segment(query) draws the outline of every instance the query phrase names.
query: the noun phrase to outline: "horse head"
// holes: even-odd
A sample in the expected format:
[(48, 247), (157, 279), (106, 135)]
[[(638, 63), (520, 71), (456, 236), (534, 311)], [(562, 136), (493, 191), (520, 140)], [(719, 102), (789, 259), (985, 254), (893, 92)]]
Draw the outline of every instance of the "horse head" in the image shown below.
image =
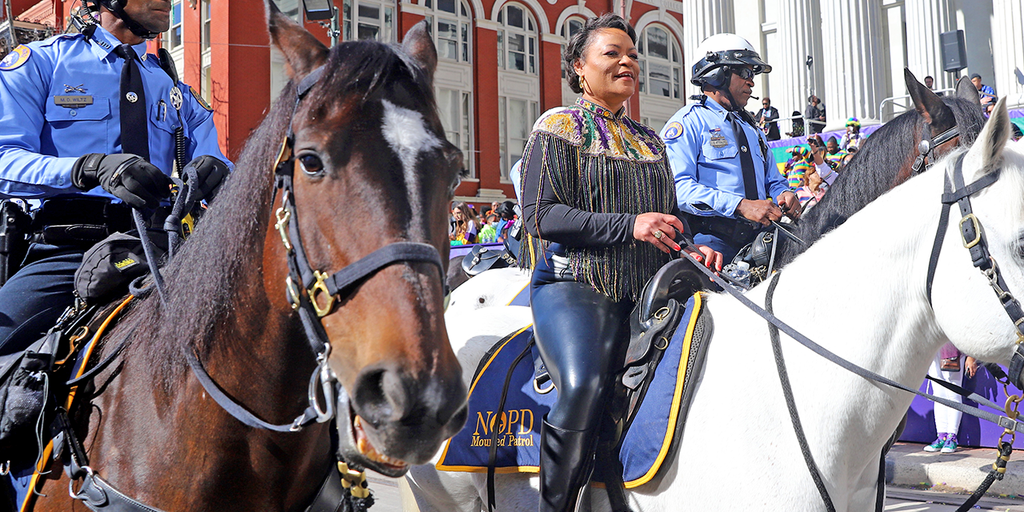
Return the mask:
[[(984, 361), (1012, 366), (1011, 359), (1022, 357), (1017, 352), (1024, 328), (1014, 323), (1024, 321), (1017, 298), (1024, 296), (1024, 168), (1024, 144), (1007, 143), (1011, 130), (1005, 99), (1001, 98), (974, 145), (965, 153), (958, 153), (944, 160), (944, 170), (954, 189), (974, 186), (975, 192), (969, 195), (969, 209), (965, 213), (963, 203), (953, 204), (940, 258), (935, 268), (932, 301), (937, 323), (948, 339), (964, 352)], [(1023, 387), (1019, 373), (1011, 376), (1018, 387)], [(953, 179), (958, 172), (963, 176), (959, 185)], [(964, 247), (970, 246), (970, 256)]]
[[(433, 455), (443, 440), (457, 432), (466, 419), (466, 391), (458, 362), (450, 347), (443, 321), (444, 288), (439, 256), (448, 256), (447, 210), (463, 166), (461, 152), (446, 140), (433, 95), (432, 80), (438, 56), (423, 23), (410, 30), (401, 48), (370, 41), (344, 42), (330, 50), (271, 4), (267, 4), (271, 40), (284, 56), (290, 81), (275, 108), (291, 109), (290, 126), (277, 166), (280, 181), (283, 167), (291, 186), (275, 197), (278, 225), (270, 225), (265, 238), (264, 281), (274, 307), (289, 309), (305, 300), (318, 313), (306, 330), (321, 331), (330, 346), (328, 364), (343, 388), (338, 404), (339, 435), (346, 460), (391, 476), (403, 474), (409, 464), (423, 463)], [(283, 263), (297, 252), (316, 275), (315, 283), (298, 282)], [(383, 263), (371, 261), (390, 247), (401, 249), (384, 253)], [(342, 269), (357, 271), (342, 279)]]
[[(915, 165), (921, 173), (929, 164), (958, 147), (971, 146), (985, 121), (977, 91), (967, 79), (958, 81), (955, 94), (940, 97), (918, 81), (910, 71), (905, 69), (905, 81), (915, 109), (904, 113), (882, 126), (868, 137), (819, 203), (803, 215), (794, 231), (800, 239), (812, 244), (825, 234), (843, 223), (853, 214), (885, 192), (904, 182), (915, 174)], [(806, 246), (790, 242), (783, 238), (779, 248), (776, 267), (786, 265), (805, 250)], [(927, 141), (927, 155), (923, 156), (922, 141)]]

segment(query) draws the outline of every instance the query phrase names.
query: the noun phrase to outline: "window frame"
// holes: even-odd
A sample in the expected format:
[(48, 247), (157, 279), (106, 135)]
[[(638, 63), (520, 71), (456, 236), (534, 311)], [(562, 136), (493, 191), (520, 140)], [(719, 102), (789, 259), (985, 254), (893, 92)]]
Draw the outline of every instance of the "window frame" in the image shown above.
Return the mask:
[[(424, 4), (432, 9), (432, 14), (425, 16), (431, 27), (431, 32), (435, 46), (438, 52), (438, 57), (445, 61), (472, 64), (472, 12), (471, 8), (466, 0), (451, 0), (455, 6), (455, 13), (443, 10), (439, 7), (442, 0), (432, 0)], [(453, 40), (446, 38), (442, 39), (439, 23), (454, 23), (456, 27), (456, 58), (450, 58), (446, 52), (442, 53), (442, 47), (447, 48), (441, 41), (448, 42)]]
[[(684, 94), (682, 79), (684, 75), (683, 71), (681, 47), (674, 34), (666, 27), (656, 24), (651, 24), (644, 28), (639, 37), (637, 46), (640, 56), (639, 63), (641, 71), (638, 83), (640, 93), (655, 97), (674, 99), (680, 99)], [(652, 64), (667, 68), (671, 74), (667, 79), (670, 94), (651, 93), (651, 83), (655, 81), (651, 77)], [(654, 56), (650, 55), (650, 41), (649, 34), (650, 30), (657, 30), (665, 34), (667, 44), (666, 49), (668, 57)], [(658, 79), (657, 82), (664, 82), (666, 79)]]
[[(509, 2), (502, 6), (497, 18), (501, 28), (497, 30), (498, 50), (498, 65), (501, 70), (520, 73), (532, 76), (539, 76), (539, 64), (538, 60), (539, 46), (539, 27), (532, 11), (524, 5), (514, 2)], [(523, 26), (521, 27), (509, 24), (509, 9), (516, 9), (523, 12)], [(508, 42), (511, 36), (518, 36), (523, 38), (522, 51), (512, 51)], [(511, 54), (523, 54), (523, 69), (509, 66)]]
[[(381, 0), (344, 0), (341, 9), (340, 19), (341, 31), (341, 41), (355, 41), (363, 38), (353, 37), (353, 29), (358, 36), (360, 25), (373, 26), (378, 34), (372, 39), (384, 43), (397, 43), (396, 37), (397, 29), (396, 25), (397, 7), (393, 1)], [(376, 7), (380, 10), (374, 23), (370, 17), (363, 18), (360, 13), (360, 7)]]

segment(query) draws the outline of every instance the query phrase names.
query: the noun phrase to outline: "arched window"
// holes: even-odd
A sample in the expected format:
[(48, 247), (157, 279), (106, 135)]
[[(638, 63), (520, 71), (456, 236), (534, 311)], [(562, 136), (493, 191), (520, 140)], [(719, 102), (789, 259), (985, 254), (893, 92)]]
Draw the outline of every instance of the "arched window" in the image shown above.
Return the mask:
[(497, 31), (498, 43), (498, 64), (500, 69), (523, 72), (537, 75), (537, 33), (536, 24), (531, 13), (523, 6), (515, 4), (509, 4), (504, 6), (498, 15), (498, 21), (503, 27)]
[(396, 42), (394, 33), (395, 9), (393, 2), (374, 0), (344, 0), (342, 8), (342, 39), (346, 41), (371, 39), (386, 43)]
[(434, 10), (434, 16), (427, 16), (428, 20), (432, 27), (432, 33), (439, 58), (457, 62), (470, 62), (471, 58), (470, 38), (472, 17), (470, 8), (464, 0), (425, 0), (423, 5)]
[(561, 35), (567, 42), (573, 36), (583, 30), (585, 22), (584, 18), (577, 16), (572, 16), (566, 20), (562, 27)]
[(682, 74), (681, 55), (679, 44), (667, 30), (657, 26), (649, 26), (642, 33), (638, 42), (638, 49), (641, 56), (640, 63), (641, 70), (640, 81), (640, 92), (655, 96), (659, 96), (675, 99), (680, 99), (680, 82)]

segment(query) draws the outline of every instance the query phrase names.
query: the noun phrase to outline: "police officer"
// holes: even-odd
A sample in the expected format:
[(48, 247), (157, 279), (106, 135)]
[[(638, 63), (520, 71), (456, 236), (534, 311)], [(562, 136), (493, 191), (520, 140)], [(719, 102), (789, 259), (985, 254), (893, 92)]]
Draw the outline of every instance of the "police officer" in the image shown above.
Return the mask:
[(742, 247), (754, 239), (758, 224), (767, 226), (772, 221), (780, 219), (784, 211), (795, 218), (799, 211), (798, 199), (777, 169), (775, 160), (754, 120), (744, 108), (751, 95), (755, 74), (771, 72), (771, 66), (764, 62), (746, 40), (734, 34), (723, 33), (709, 37), (695, 50), (700, 59), (692, 66), (692, 83), (701, 87), (703, 94), (699, 102), (682, 107), (669, 121), (661, 133), (674, 174), (678, 202), (693, 231), (695, 243), (709, 246), (722, 253), (729, 262)]
[(87, 248), (110, 233), (132, 229), (130, 207), (148, 210), (156, 209), (169, 194), (169, 175), (173, 169), (176, 128), (183, 129), (185, 160), (198, 169), (200, 191), (209, 196), (232, 166), (219, 149), (211, 109), (192, 88), (173, 80), (156, 55), (146, 54), (146, 41), (169, 28), (170, 0), (98, 0), (99, 5), (92, 5), (98, 23), (86, 27), (85, 34), (62, 35), (18, 47), (0, 62), (0, 198), (41, 199), (41, 207), (33, 213), (33, 238), (22, 268), (0, 288), (0, 354), (20, 351), (52, 327), (63, 310), (72, 303), (73, 276)]

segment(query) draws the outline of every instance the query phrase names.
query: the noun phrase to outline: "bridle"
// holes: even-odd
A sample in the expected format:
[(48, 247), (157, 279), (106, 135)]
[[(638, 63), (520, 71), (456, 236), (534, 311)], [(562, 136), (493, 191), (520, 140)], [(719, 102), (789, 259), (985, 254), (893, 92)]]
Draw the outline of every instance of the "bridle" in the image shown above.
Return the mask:
[(926, 170), (932, 165), (928, 159), (932, 152), (942, 145), (961, 135), (956, 124), (952, 127), (942, 132), (933, 139), (931, 136), (931, 127), (930, 123), (926, 123), (922, 132), (924, 135), (918, 145), (918, 156), (916, 157), (911, 170), (911, 176), (914, 176)]
[[(295, 432), (314, 422), (323, 423), (332, 419), (336, 413), (335, 406), (337, 394), (344, 393), (333, 370), (329, 366), (331, 346), (320, 319), (334, 312), (337, 297), (350, 297), (360, 284), (384, 268), (398, 263), (423, 262), (436, 266), (443, 286), (445, 273), (439, 252), (434, 246), (424, 243), (401, 241), (387, 244), (332, 274), (312, 268), (306, 256), (300, 234), (293, 182), (295, 159), (293, 150), (295, 137), (291, 121), (274, 166), (275, 178), (275, 194), (281, 190), (281, 205), (275, 212), (276, 226), (287, 254), (289, 273), (285, 280), (285, 292), (292, 309), (298, 313), (308, 342), (317, 362), (317, 366), (310, 378), (308, 393), (308, 408), (291, 423), (275, 425), (258, 418), (221, 390), (207, 373), (193, 350), (185, 350), (188, 362), (199, 381), (212, 398), (227, 412), (246, 425), (279, 432)], [(319, 81), (325, 69), (321, 66), (311, 72), (299, 82), (292, 117), (302, 100)], [(318, 387), (324, 396), (324, 406), (320, 404), (317, 398)]]
[[(804, 435), (791, 393), (779, 344), (779, 330), (808, 349), (840, 367), (865, 379), (883, 384), (924, 398), (970, 415), (995, 423), (1004, 428), (999, 444), (999, 454), (990, 474), (975, 493), (958, 511), (968, 509), (986, 491), (993, 480), (1002, 478), (1017, 432), (1024, 432), (1024, 420), (1018, 419), (1018, 406), (1024, 398), (1006, 392), (1008, 399), (1005, 405), (996, 404), (984, 397), (975, 394), (969, 398), (992, 409), (1005, 411), (1005, 416), (912, 388), (852, 363), (813, 341), (775, 316), (772, 311), (772, 297), (779, 280), (779, 272), (774, 275), (766, 293), (766, 308), (761, 308), (718, 275), (706, 268), (689, 254), (684, 255), (694, 266), (741, 303), (768, 322), (778, 369), (789, 411), (804, 459), (827, 510), (835, 510)], [(962, 166), (965, 153), (957, 157), (952, 179), (946, 175), (942, 203), (942, 212), (930, 257), (926, 286), (927, 299), (931, 305), (931, 289), (943, 238), (948, 227), (949, 211), (953, 203), (958, 203), (962, 216), (959, 226), (963, 244), (970, 252), (974, 266), (984, 273), (1015, 328), (1017, 339), (1007, 378), (1001, 381), (1005, 386), (1010, 383), (1024, 390), (1024, 313), (1019, 302), (1009, 291), (988, 248), (981, 224), (972, 211), (970, 196), (988, 187), (998, 180), (1000, 173), (999, 168), (968, 185), (964, 184)], [(881, 479), (876, 507), (881, 507), (881, 494), (884, 483)], [(884, 464), (880, 475), (884, 478)]]
[(926, 295), (930, 305), (932, 301), (932, 285), (943, 239), (948, 225), (951, 206), (955, 203), (959, 206), (961, 217), (959, 228), (962, 244), (969, 250), (973, 265), (981, 271), (985, 276), (1015, 328), (1017, 340), (1007, 376), (1012, 383), (1023, 390), (1022, 373), (1024, 369), (1024, 311), (1019, 302), (1009, 291), (997, 264), (989, 249), (980, 220), (973, 213), (969, 196), (988, 187), (998, 180), (1002, 169), (997, 169), (965, 187), (962, 171), (962, 165), (966, 154), (961, 154), (957, 157), (951, 182), (949, 174), (945, 177), (944, 192), (941, 199), (943, 204), (938, 226), (930, 257), (926, 282)]

